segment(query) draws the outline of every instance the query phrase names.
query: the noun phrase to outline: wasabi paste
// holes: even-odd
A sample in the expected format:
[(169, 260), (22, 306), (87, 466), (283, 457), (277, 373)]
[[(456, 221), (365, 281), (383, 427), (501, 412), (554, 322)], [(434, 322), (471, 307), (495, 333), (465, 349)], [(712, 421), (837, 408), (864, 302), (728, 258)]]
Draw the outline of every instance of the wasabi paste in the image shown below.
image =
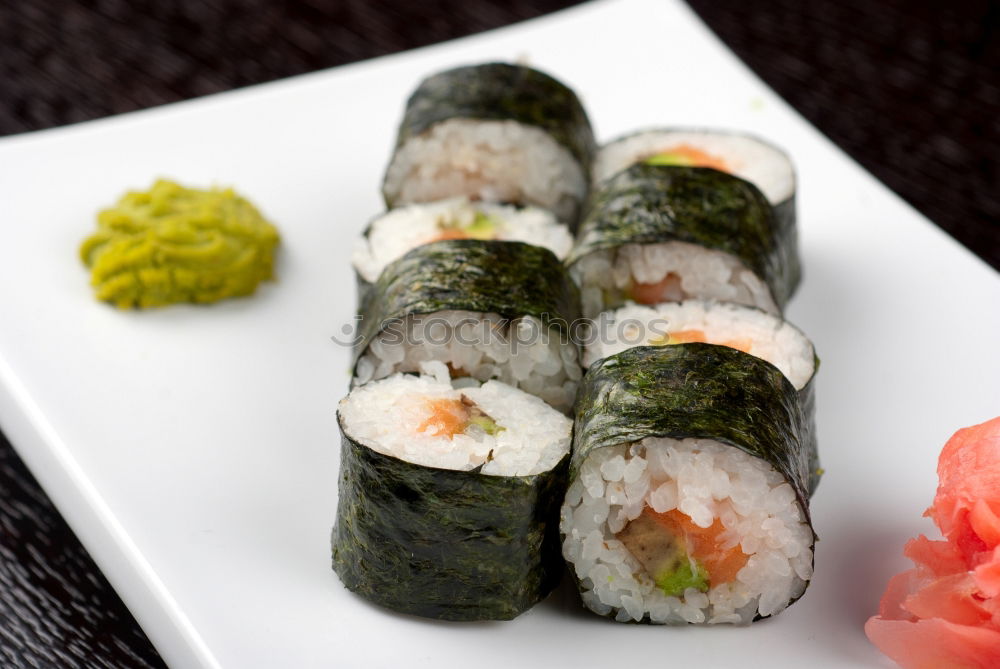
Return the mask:
[(231, 189), (189, 189), (169, 180), (157, 180), (149, 191), (127, 193), (112, 207), (98, 213), (98, 231), (84, 241), (80, 249), (81, 260), (91, 269), (91, 283), (98, 299), (122, 308), (163, 306), (180, 302), (209, 303), (226, 298), (252, 294), (261, 281), (273, 279), (273, 252), (280, 239), (276, 228), (265, 220), (254, 206)]

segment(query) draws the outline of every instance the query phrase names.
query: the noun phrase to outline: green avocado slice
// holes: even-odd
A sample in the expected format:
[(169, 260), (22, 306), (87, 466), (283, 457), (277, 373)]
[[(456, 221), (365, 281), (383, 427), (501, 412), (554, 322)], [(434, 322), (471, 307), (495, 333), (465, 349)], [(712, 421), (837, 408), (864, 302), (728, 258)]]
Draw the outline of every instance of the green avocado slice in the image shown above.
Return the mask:
[(497, 219), (481, 211), (475, 211), (472, 222), (465, 224), (453, 219), (439, 221), (438, 226), (441, 230), (456, 230), (461, 232), (464, 238), (469, 239), (486, 240), (490, 240), (494, 239), (500, 226), (501, 222)]
[(658, 153), (645, 159), (643, 163), (649, 165), (693, 166), (697, 163), (689, 156), (681, 153), (669, 152)]

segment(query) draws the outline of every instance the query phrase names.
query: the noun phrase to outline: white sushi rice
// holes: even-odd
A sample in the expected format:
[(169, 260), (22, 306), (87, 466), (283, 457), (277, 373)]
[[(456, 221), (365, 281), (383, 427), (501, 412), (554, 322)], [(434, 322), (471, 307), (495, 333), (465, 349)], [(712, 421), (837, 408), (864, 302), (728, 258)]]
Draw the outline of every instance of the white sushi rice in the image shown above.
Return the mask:
[(420, 135), (412, 138), (396, 151), (387, 170), (384, 185), (385, 198), (396, 206), (403, 204), (434, 201), (463, 195), (475, 200), (536, 205), (551, 210), (563, 221), (573, 221), (587, 189), (587, 176), (572, 154), (542, 129), (512, 121), (486, 121), (467, 119), (451, 119), (436, 124)]
[(796, 389), (801, 389), (812, 377), (815, 371), (815, 359), (813, 346), (804, 333), (780, 318), (751, 307), (703, 300), (690, 300), (685, 302), (660, 304), (653, 307), (631, 304), (611, 312), (601, 313), (595, 326), (598, 331), (587, 344), (584, 355), (584, 366), (588, 367), (596, 361), (635, 346), (662, 344), (669, 333), (696, 330), (704, 333), (704, 341), (717, 344), (735, 342), (751, 344), (746, 352), (773, 364), (786, 376)]
[(592, 169), (593, 184), (600, 183), (622, 170), (638, 162), (680, 146), (688, 146), (725, 161), (729, 172), (756, 185), (772, 204), (778, 204), (793, 196), (795, 189), (795, 176), (791, 162), (786, 154), (777, 148), (751, 136), (715, 131), (693, 130), (660, 130), (656, 129), (633, 134), (611, 142), (601, 148), (596, 157)]
[(441, 311), (430, 314), (408, 316), (400, 325), (384, 330), (372, 340), (355, 367), (355, 386), (399, 372), (417, 372), (425, 361), (440, 361), (459, 373), (480, 382), (496, 379), (541, 398), (560, 411), (567, 412), (571, 409), (582, 373), (577, 346), (554, 330), (546, 330), (541, 321), (531, 316), (508, 320), (496, 314), (464, 311)]
[[(584, 605), (601, 615), (613, 615), (617, 621), (647, 621), (666, 624), (703, 623), (749, 624), (756, 615), (766, 616), (779, 612), (803, 592), (812, 575), (812, 534), (791, 486), (767, 462), (750, 456), (737, 448), (706, 439), (647, 438), (638, 443), (598, 449), (582, 463), (578, 477), (570, 487), (560, 514), (564, 556), (580, 580)], [(724, 527), (725, 547), (738, 545), (749, 558), (733, 582), (711, 586), (707, 593), (689, 587), (681, 597), (665, 595), (615, 535), (630, 521), (638, 517), (646, 506), (660, 514), (678, 508), (700, 527), (709, 527), (718, 519)]]
[(621, 304), (629, 298), (627, 292), (634, 283), (655, 284), (664, 280), (668, 274), (674, 274), (678, 282), (661, 296), (658, 302), (674, 302), (689, 299), (709, 299), (752, 306), (774, 314), (781, 314), (772, 296), (769, 287), (737, 258), (727, 253), (684, 242), (667, 242), (652, 244), (627, 244), (617, 248), (590, 253), (570, 266), (571, 275), (580, 287), (583, 313), (585, 317), (593, 319), (601, 312)]
[[(480, 386), (454, 389), (442, 364), (438, 366), (438, 377), (400, 374), (356, 388), (340, 402), (338, 412), (343, 428), (350, 437), (377, 452), (420, 465), (455, 470), (470, 470), (480, 466), (482, 474), (504, 476), (526, 476), (551, 470), (569, 451), (572, 421), (537, 398), (497, 381), (489, 381)], [(499, 428), (493, 436), (475, 425), (452, 437), (434, 435), (431, 428), (419, 429), (432, 414), (427, 400), (460, 400), (464, 397), (491, 418)]]
[(536, 207), (521, 208), (480, 202), (472, 203), (466, 196), (427, 204), (415, 204), (391, 210), (373, 221), (367, 234), (358, 239), (352, 258), (353, 265), (361, 277), (374, 283), (385, 266), (416, 247), (439, 239), (446, 226), (466, 227), (473, 223), (478, 212), (482, 213), (496, 223), (491, 239), (524, 242), (547, 248), (561, 260), (565, 258), (574, 241), (567, 227), (557, 221), (549, 211)]

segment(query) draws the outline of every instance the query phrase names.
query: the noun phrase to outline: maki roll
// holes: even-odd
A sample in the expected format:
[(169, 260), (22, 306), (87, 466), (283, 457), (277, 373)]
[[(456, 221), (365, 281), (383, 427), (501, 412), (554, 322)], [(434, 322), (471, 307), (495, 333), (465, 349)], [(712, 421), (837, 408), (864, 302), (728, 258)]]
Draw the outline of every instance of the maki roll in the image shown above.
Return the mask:
[(579, 317), (579, 294), (564, 267), (548, 249), (519, 242), (453, 240), (419, 246), (385, 268), (361, 308), (360, 336), (355, 351), (354, 385), (358, 385), (399, 372), (417, 372), (424, 361), (435, 360), (446, 364), (453, 378), (468, 378), (471, 383), (497, 379), (538, 396), (563, 412), (570, 411), (581, 374), (579, 346), (569, 331)]
[(584, 316), (592, 318), (602, 311), (617, 308), (629, 300), (643, 304), (704, 298), (750, 305), (778, 315), (798, 285), (800, 274), (794, 222), (780, 218), (757, 187), (743, 179), (709, 168), (636, 164), (612, 177), (593, 193), (576, 245), (567, 261), (575, 280), (580, 284)]
[(658, 128), (640, 131), (619, 138), (606, 144), (597, 152), (592, 171), (593, 184), (600, 184), (620, 171), (636, 163), (698, 167), (708, 167), (732, 174), (754, 184), (775, 208), (777, 214), (794, 220), (795, 180), (794, 168), (787, 154), (775, 146), (751, 135), (715, 130), (677, 129)]
[(802, 331), (780, 318), (757, 309), (740, 305), (700, 300), (691, 300), (679, 303), (663, 303), (652, 307), (632, 304), (600, 315), (585, 347), (584, 366), (588, 367), (598, 360), (636, 346), (658, 346), (700, 342), (730, 347), (759, 358), (776, 366), (796, 389), (804, 422), (802, 436), (804, 446), (811, 457), (809, 491), (812, 495), (819, 482), (820, 472), (815, 423), (815, 394), (814, 381), (819, 362), (812, 343)]
[(574, 223), (586, 193), (589, 171), (595, 144), (588, 117), (574, 92), (550, 76), (526, 66), (492, 63), (453, 69), (433, 75), (422, 82), (408, 100), (394, 152), (383, 183), (383, 194), (389, 208), (409, 203), (433, 201), (460, 195), (479, 200), (534, 205), (552, 210), (563, 222)]
[(360, 281), (374, 283), (385, 266), (415, 247), (435, 241), (465, 239), (520, 241), (547, 248), (561, 260), (567, 256), (572, 246), (573, 238), (567, 227), (556, 220), (550, 211), (536, 207), (519, 207), (481, 202), (471, 202), (468, 198), (460, 197), (433, 203), (408, 205), (388, 211), (374, 219), (356, 245), (352, 258), (353, 265)]
[(745, 623), (780, 612), (802, 595), (812, 576), (814, 539), (808, 508), (811, 454), (796, 390), (774, 365), (729, 347), (694, 343), (671, 346), (632, 348), (599, 361), (588, 370), (577, 403), (570, 485), (561, 513), (563, 554), (574, 573), (585, 607), (616, 620), (668, 624), (701, 623)]
[(593, 362), (635, 346), (653, 346), (700, 342), (728, 346), (760, 358), (779, 368), (798, 391), (813, 380), (818, 363), (813, 345), (802, 331), (781, 318), (752, 307), (706, 300), (689, 300), (678, 303), (664, 303), (653, 306), (631, 304), (616, 310), (602, 313), (594, 325), (597, 330), (587, 343), (584, 356), (584, 366), (589, 367)]
[(439, 376), (396, 375), (355, 389), (340, 403), (338, 414), (342, 443), (337, 517), (332, 536), (333, 567), (347, 588), (375, 603), (403, 613), (448, 620), (504, 620), (513, 618), (543, 598), (557, 584), (563, 569), (559, 555), (558, 512), (564, 491), (572, 422), (540, 400), (499, 382), (490, 380), (481, 386), (454, 389), (439, 363), (425, 366)]

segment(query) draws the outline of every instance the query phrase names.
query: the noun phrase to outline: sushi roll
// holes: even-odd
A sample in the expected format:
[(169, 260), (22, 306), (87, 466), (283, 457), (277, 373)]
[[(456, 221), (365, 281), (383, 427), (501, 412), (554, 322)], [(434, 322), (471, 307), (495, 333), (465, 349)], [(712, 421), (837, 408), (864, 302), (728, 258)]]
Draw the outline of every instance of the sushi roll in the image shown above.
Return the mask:
[(762, 359), (778, 368), (796, 389), (803, 417), (803, 443), (811, 456), (809, 492), (811, 496), (818, 484), (821, 472), (816, 441), (814, 381), (819, 362), (812, 343), (803, 332), (783, 319), (752, 307), (701, 300), (691, 300), (679, 303), (663, 303), (652, 307), (633, 304), (600, 314), (586, 343), (584, 354), (584, 367), (588, 367), (598, 360), (636, 346), (657, 346), (699, 342), (727, 346)]
[(553, 211), (564, 223), (574, 223), (587, 191), (588, 174), (595, 146), (592, 129), (583, 107), (574, 92), (550, 76), (526, 66), (492, 63), (453, 69), (433, 75), (423, 81), (409, 99), (399, 130), (396, 146), (383, 182), (383, 195), (389, 208), (409, 203), (434, 201), (464, 194), (474, 200), (536, 205)]
[(575, 577), (585, 607), (621, 622), (743, 624), (780, 612), (802, 595), (812, 577), (814, 536), (808, 506), (812, 456), (804, 430), (804, 421), (794, 386), (771, 364), (732, 348), (704, 343), (656, 347), (635, 347), (598, 361), (587, 371), (577, 403), (570, 485), (561, 512), (562, 551)]
[(776, 146), (751, 135), (717, 130), (656, 128), (632, 133), (605, 144), (597, 153), (592, 170), (593, 184), (600, 184), (622, 170), (636, 163), (698, 167), (708, 167), (732, 174), (752, 183), (760, 190), (776, 210), (776, 215), (795, 221), (795, 194), (796, 184), (794, 168), (788, 155)]
[(783, 319), (755, 308), (706, 300), (689, 300), (678, 303), (666, 303), (650, 306), (632, 304), (600, 315), (594, 325), (596, 330), (586, 343), (583, 366), (588, 367), (598, 360), (636, 346), (652, 346), (699, 342), (728, 346), (763, 359), (778, 367), (798, 391), (813, 379), (818, 363), (812, 344), (803, 332)]
[(536, 207), (518, 207), (481, 202), (471, 202), (466, 196), (432, 203), (408, 205), (388, 211), (374, 219), (356, 245), (352, 258), (352, 263), (360, 281), (373, 285), (387, 264), (397, 259), (413, 248), (434, 241), (465, 239), (520, 241), (548, 248), (562, 261), (568, 254), (574, 240), (567, 227), (555, 219), (550, 211)]
[(566, 270), (550, 250), (520, 242), (454, 240), (436, 242), (417, 247), (385, 268), (360, 310), (361, 321), (355, 353), (354, 386), (401, 372), (417, 372), (424, 361), (435, 360), (446, 364), (453, 378), (465, 378), (477, 383), (497, 379), (538, 396), (561, 411), (569, 412), (582, 374), (579, 345), (570, 330), (579, 318), (579, 295)]
[(437, 377), (399, 374), (355, 389), (339, 404), (338, 417), (342, 438), (339, 502), (332, 537), (333, 566), (346, 588), (377, 604), (404, 613), (446, 620), (505, 620), (513, 618), (543, 598), (560, 579), (564, 567), (559, 554), (558, 514), (565, 487), (572, 421), (536, 398), (497, 381), (455, 390), (449, 382), (443, 364), (432, 363), (424, 367)]
[(649, 304), (697, 298), (747, 304), (778, 315), (798, 285), (800, 274), (795, 223), (779, 218), (758, 188), (743, 179), (709, 168), (636, 164), (615, 175), (592, 194), (576, 245), (566, 261), (581, 290), (584, 316), (594, 318), (602, 311), (622, 306), (626, 301)]

